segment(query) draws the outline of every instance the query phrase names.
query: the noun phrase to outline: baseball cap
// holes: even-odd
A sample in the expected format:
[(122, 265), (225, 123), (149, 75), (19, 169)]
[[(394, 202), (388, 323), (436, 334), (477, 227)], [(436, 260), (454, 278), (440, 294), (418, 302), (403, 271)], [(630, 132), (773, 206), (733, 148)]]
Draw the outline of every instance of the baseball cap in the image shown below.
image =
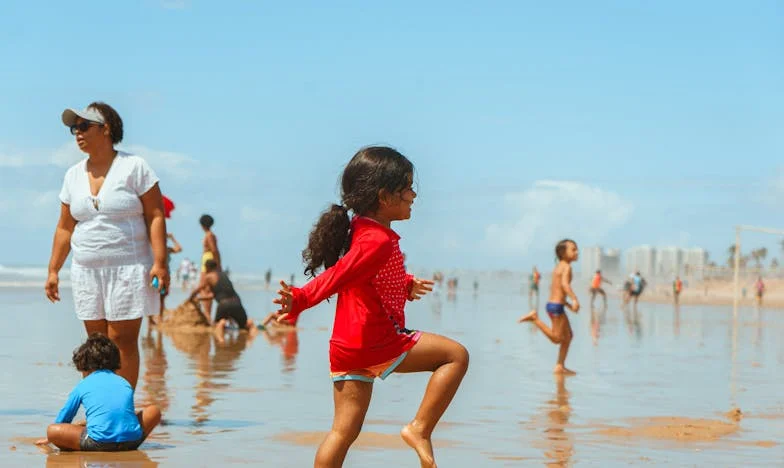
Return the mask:
[(94, 108), (89, 107), (82, 110), (78, 110), (71, 108), (64, 110), (62, 114), (62, 121), (66, 127), (71, 127), (76, 123), (76, 119), (79, 118), (93, 122), (105, 124), (105, 118)]

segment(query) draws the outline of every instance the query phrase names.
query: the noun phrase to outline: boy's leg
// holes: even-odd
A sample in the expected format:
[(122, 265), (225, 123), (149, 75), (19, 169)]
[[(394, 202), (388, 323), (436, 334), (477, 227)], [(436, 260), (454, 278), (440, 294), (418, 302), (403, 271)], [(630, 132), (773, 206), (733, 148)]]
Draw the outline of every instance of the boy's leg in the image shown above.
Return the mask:
[(143, 432), (143, 439), (146, 439), (152, 431), (161, 421), (161, 413), (159, 408), (155, 405), (151, 405), (136, 413)]
[(433, 430), (453, 398), (468, 368), (469, 358), (468, 352), (460, 343), (436, 334), (422, 333), (418, 342), (409, 352), (394, 372), (399, 373), (432, 372), (421, 403), (413, 420), (401, 430), (401, 435), (405, 442), (417, 452), (422, 467), (435, 466), (431, 437)]
[(52, 424), (47, 427), (47, 437), (48, 441), (63, 450), (71, 450), (76, 451), (80, 450), (80, 442), (83, 430), (86, 430), (84, 426), (71, 424), (61, 423), (63, 424)]
[(550, 316), (553, 324), (552, 328), (549, 327), (540, 320), (536, 311), (537, 310), (533, 310), (528, 314), (517, 321), (519, 322), (532, 321), (547, 337), (553, 344), (560, 344), (563, 337), (560, 333), (558, 325), (566, 316), (562, 314), (560, 315)]
[(372, 395), (373, 383), (354, 380), (333, 382), (334, 414), (333, 424), (331, 430), (319, 447), (317, 451), (314, 464), (314, 468), (326, 468), (341, 467), (351, 444), (355, 441), (361, 430)]
[(555, 373), (562, 373), (568, 375), (574, 375), (575, 373), (565, 367), (565, 362), (572, 338), (572, 330), (567, 315), (563, 315), (553, 320), (553, 326), (557, 333), (561, 338), (558, 356), (558, 360), (554, 370)]

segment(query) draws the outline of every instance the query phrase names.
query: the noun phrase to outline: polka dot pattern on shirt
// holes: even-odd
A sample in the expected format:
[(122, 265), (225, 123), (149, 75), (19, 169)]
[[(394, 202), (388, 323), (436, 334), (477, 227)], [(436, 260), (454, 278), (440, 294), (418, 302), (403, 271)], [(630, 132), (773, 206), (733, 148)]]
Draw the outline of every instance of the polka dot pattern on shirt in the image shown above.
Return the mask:
[(405, 318), (404, 309), (408, 294), (406, 286), (407, 276), (405, 269), (403, 256), (396, 239), (393, 243), (393, 253), (387, 262), (379, 271), (377, 275), (373, 278), (372, 283), (382, 301), (383, 309), (398, 333), (409, 333), (405, 328)]

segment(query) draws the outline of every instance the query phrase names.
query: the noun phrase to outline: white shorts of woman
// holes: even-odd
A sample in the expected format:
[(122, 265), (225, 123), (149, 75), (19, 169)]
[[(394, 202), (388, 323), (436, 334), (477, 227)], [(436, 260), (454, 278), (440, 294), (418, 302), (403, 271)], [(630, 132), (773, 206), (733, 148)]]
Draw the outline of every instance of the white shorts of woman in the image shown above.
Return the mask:
[(150, 265), (138, 264), (107, 267), (86, 267), (72, 263), (71, 270), (72, 293), (77, 317), (81, 320), (103, 320), (114, 321), (131, 320), (158, 314), (160, 310), (160, 301), (159, 292), (150, 285), (149, 273)]

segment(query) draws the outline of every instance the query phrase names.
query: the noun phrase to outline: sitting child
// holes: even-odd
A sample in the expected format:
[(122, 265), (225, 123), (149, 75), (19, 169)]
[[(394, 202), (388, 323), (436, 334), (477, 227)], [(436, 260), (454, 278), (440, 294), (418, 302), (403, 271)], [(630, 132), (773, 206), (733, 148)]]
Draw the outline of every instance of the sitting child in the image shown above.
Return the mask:
[[(136, 450), (161, 419), (160, 409), (152, 405), (137, 413), (134, 412), (133, 389), (125, 379), (114, 372), (120, 367), (120, 355), (117, 346), (107, 337), (99, 333), (94, 333), (73, 353), (73, 362), (77, 370), (82, 371), (83, 379), (70, 394), (65, 405), (56, 418), (55, 423), (47, 427), (47, 439), (38, 440), (37, 444), (53, 444), (62, 450), (101, 451), (121, 451)], [(86, 426), (70, 424), (81, 405), (84, 405), (86, 414)]]

